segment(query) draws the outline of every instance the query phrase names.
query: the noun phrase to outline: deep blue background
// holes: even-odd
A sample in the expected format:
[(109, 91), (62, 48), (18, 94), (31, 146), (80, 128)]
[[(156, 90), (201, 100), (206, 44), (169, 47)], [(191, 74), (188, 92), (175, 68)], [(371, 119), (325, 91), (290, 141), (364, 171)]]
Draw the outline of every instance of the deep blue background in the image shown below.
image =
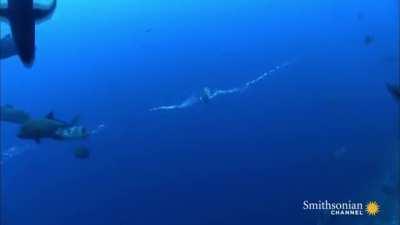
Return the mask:
[[(396, 106), (386, 91), (385, 82), (396, 80), (396, 65), (393, 59), (397, 59), (396, 1), (350, 0), (303, 0), (211, 1), (169, 0), (134, 1), (128, 0), (104, 1), (59, 0), (57, 11), (52, 19), (37, 26), (37, 57), (33, 69), (23, 68), (17, 58), (1, 62), (1, 101), (25, 110), (39, 118), (53, 110), (58, 117), (67, 120), (77, 114), (82, 115), (82, 123), (90, 128), (105, 123), (106, 129), (83, 143), (78, 142), (66, 143), (46, 140), (40, 145), (16, 139), (17, 126), (2, 125), (2, 149), (31, 144), (30, 150), (5, 162), (3, 173), (5, 224), (70, 225), (132, 225), (250, 224), (254, 225), (277, 224), (316, 224), (319, 218), (301, 210), (303, 200), (351, 200), (364, 202), (374, 199), (389, 205), (379, 190), (393, 163), (392, 152), (396, 144)], [(149, 112), (150, 107), (177, 103), (206, 86), (223, 89), (239, 86), (287, 60), (294, 60), (293, 64), (261, 82), (245, 93), (221, 97), (207, 105), (198, 105), (181, 111)], [(91, 158), (85, 161), (74, 159), (72, 152), (75, 147), (83, 144), (92, 150)], [(331, 156), (342, 147), (348, 150), (339, 161)], [(344, 218), (341, 224), (366, 224), (355, 218)], [(369, 47), (364, 45), (364, 36), (370, 34), (376, 39)], [(391, 211), (386, 209), (379, 219), (387, 220)], [(7, 34), (8, 26), (2, 25), (2, 35)]]

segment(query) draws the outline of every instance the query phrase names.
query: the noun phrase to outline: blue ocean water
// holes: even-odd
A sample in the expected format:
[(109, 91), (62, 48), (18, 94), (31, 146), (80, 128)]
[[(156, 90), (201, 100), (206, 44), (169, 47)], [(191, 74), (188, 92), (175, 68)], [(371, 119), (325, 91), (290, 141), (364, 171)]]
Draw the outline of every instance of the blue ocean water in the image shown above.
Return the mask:
[[(103, 130), (84, 141), (64, 141), (44, 140), (40, 143), (17, 139), (18, 125), (2, 124), (1, 147), (4, 153), (14, 148), (17, 153), (3, 162), (2, 221), (5, 225), (35, 224), (46, 225), (139, 225), (250, 224), (254, 225), (277, 224), (391, 224), (395, 215), (393, 198), (384, 195), (381, 190), (383, 183), (394, 179), (397, 126), (397, 106), (386, 90), (385, 83), (397, 81), (397, 1), (350, 0), (298, 1), (291, 0), (225, 1), (152, 0), (148, 1), (95, 1), (59, 0), (56, 12), (50, 20), (37, 25), (36, 61), (31, 69), (24, 68), (17, 57), (1, 61), (1, 102), (26, 110), (33, 116), (39, 118), (50, 112), (66, 121), (80, 114), (82, 124), (92, 129), (105, 125)], [(372, 200), (380, 202), (382, 213), (377, 217), (341, 217), (321, 223), (321, 216), (302, 210), (304, 200), (357, 201), (366, 202)], [(152, 107), (178, 104), (190, 96), (197, 95), (205, 86), (214, 89), (228, 89), (240, 86), (289, 60), (290, 64), (243, 92), (219, 97), (207, 104), (197, 104), (183, 109), (151, 112)], [(73, 155), (73, 150), (82, 144), (92, 150), (89, 160), (78, 160)], [(368, 46), (364, 42), (365, 35), (372, 35), (375, 41)], [(8, 24), (2, 24), (2, 37), (9, 32)]]

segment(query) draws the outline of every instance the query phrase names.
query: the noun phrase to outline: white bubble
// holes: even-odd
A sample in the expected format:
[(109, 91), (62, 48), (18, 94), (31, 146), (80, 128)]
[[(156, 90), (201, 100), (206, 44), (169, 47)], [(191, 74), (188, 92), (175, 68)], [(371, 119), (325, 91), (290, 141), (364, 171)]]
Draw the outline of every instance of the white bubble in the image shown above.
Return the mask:
[(34, 147), (35, 146), (26, 144), (24, 145), (17, 145), (9, 147), (3, 150), (1, 154), (1, 159), (0, 163), (3, 164), (8, 161), (14, 158), (23, 154), (27, 151), (34, 149)]

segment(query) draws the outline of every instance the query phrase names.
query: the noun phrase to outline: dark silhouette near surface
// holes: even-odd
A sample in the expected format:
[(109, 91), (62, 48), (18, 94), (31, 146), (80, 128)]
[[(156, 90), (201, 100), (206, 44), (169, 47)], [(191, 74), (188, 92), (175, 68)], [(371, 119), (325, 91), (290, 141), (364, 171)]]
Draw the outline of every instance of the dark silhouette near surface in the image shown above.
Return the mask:
[(19, 57), (24, 65), (29, 67), (33, 64), (35, 57), (35, 23), (42, 21), (51, 17), (55, 10), (57, 2), (54, 0), (50, 6), (45, 6), (38, 4), (34, 4), (32, 0), (8, 0), (8, 6), (4, 5), (0, 6), (0, 18), (5, 19), (10, 24), (12, 36), (13, 40), (14, 40)]

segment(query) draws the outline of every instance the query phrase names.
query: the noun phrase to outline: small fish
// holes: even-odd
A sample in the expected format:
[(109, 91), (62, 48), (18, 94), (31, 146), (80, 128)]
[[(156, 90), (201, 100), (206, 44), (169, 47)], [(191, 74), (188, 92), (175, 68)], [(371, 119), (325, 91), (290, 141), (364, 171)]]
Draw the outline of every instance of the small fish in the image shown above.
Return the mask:
[(371, 35), (366, 35), (364, 39), (364, 44), (367, 46), (371, 45), (375, 40), (373, 36)]
[(400, 87), (395, 85), (391, 84), (388, 83), (386, 86), (388, 91), (396, 101), (400, 103)]
[(88, 159), (90, 156), (90, 152), (88, 148), (83, 146), (81, 146), (77, 147), (74, 151), (74, 156), (78, 159)]

